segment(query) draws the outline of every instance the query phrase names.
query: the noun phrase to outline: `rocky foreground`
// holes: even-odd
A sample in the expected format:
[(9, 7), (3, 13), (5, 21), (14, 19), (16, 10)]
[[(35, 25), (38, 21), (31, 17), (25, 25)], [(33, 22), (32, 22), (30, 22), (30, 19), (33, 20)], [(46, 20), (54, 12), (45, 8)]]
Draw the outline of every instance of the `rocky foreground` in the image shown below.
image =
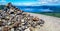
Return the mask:
[(36, 28), (37, 29), (38, 28), (39, 30), (41, 26), (42, 27), (44, 23), (44, 20), (39, 18), (36, 16), (32, 16), (28, 13), (24, 12), (25, 11), (20, 10), (14, 6), (10, 3), (9, 3), (3, 8), (5, 9), (0, 10), (0, 31), (39, 31), (34, 29)]

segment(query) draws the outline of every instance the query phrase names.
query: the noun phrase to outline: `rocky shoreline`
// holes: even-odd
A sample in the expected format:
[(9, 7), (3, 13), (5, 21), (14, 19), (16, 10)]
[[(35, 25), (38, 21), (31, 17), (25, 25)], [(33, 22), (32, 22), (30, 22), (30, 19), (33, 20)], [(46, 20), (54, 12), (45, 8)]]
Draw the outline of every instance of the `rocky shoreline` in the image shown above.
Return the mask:
[(0, 30), (3, 31), (12, 31), (10, 30), (17, 31), (34, 31), (34, 28), (39, 27), (40, 29), (40, 26), (43, 26), (44, 22), (43, 20), (37, 17), (32, 16), (29, 14), (21, 10), (20, 10), (14, 6), (10, 3), (9, 2), (3, 10), (0, 10)]

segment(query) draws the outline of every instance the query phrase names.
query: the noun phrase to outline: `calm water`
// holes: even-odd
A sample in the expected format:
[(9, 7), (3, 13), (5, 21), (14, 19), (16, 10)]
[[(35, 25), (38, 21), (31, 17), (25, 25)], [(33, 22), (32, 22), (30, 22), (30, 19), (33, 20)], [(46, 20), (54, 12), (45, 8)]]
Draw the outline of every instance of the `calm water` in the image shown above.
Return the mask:
[(56, 6), (17, 6), (18, 8), (26, 12), (60, 12), (60, 7)]

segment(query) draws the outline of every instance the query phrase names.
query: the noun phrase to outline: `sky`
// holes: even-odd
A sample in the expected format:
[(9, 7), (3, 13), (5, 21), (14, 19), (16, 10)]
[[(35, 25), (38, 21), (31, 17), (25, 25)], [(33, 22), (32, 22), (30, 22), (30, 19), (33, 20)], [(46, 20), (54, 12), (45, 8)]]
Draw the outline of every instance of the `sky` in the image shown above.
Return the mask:
[(46, 5), (51, 5), (55, 6), (56, 5), (60, 5), (60, 0), (0, 0), (0, 6), (2, 3), (2, 5), (6, 4), (10, 2), (14, 5), (21, 6), (35, 6)]

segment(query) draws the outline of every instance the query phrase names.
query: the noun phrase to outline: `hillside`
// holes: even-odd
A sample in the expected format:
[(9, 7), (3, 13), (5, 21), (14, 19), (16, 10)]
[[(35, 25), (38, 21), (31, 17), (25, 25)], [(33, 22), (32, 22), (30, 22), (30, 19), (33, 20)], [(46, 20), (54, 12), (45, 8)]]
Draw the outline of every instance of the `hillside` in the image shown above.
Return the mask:
[(0, 5), (0, 10), (4, 8), (4, 5)]

